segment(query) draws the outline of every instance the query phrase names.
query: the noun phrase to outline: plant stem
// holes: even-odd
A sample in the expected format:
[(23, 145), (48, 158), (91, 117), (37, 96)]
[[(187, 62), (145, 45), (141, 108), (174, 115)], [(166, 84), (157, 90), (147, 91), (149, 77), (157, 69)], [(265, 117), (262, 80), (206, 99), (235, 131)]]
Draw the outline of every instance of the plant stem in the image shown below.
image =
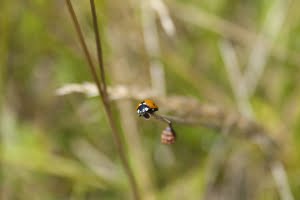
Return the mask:
[(67, 5), (69, 13), (70, 13), (72, 20), (75, 26), (76, 31), (78, 35), (79, 39), (81, 45), (85, 55), (88, 62), (88, 66), (89, 66), (92, 73), (93, 78), (96, 83), (98, 89), (102, 97), (102, 92), (99, 79), (97, 75), (96, 69), (92, 61), (91, 56), (89, 52), (83, 36), (80, 26), (73, 8), (72, 4), (70, 0), (66, 0)]
[(113, 116), (110, 105), (106, 87), (105, 74), (103, 65), (102, 50), (101, 51), (100, 35), (98, 31), (97, 19), (95, 7), (93, 0), (90, 1), (93, 18), (94, 29), (95, 33), (97, 48), (97, 52), (99, 64), (101, 75), (101, 80), (98, 78), (95, 65), (93, 63), (82, 33), (81, 29), (76, 16), (70, 0), (66, 0), (67, 6), (76, 29), (76, 31), (79, 37), (80, 43), (84, 51), (86, 57), (94, 79), (96, 83), (104, 108), (108, 118), (109, 123), (111, 128), (114, 141), (123, 166), (128, 177), (133, 194), (135, 200), (141, 199), (137, 184), (132, 170), (129, 163), (127, 156), (125, 152), (125, 148), (121, 139), (120, 134), (118, 130), (115, 122)]
[(98, 26), (97, 18), (97, 14), (96, 12), (94, 0), (90, 0), (91, 9), (93, 21), (94, 32), (96, 41), (97, 53), (98, 60), (99, 64), (101, 80), (103, 85), (103, 88), (101, 88), (106, 96), (107, 94), (107, 86), (105, 77), (105, 73), (103, 60), (103, 56), (101, 43), (99, 31)]
[(169, 124), (167, 125), (172, 126), (172, 124), (171, 120), (170, 120), (165, 117), (155, 113), (153, 113), (150, 115), (156, 118), (156, 119), (163, 122)]

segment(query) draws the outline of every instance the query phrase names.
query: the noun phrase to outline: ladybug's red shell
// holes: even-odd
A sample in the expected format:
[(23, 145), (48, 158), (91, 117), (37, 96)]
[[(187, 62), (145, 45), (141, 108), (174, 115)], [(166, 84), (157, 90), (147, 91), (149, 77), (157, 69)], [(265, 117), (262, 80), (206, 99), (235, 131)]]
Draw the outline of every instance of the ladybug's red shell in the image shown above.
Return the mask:
[(148, 119), (149, 117), (150, 119), (150, 116), (149, 114), (155, 113), (153, 112), (158, 111), (158, 106), (154, 103), (155, 102), (149, 99), (147, 99), (143, 101), (138, 105), (136, 109), (137, 109), (137, 114), (138, 112), (139, 116), (143, 116)]
[(153, 109), (157, 109), (158, 111), (158, 106), (155, 104), (153, 100), (147, 99), (143, 101), (140, 103), (147, 105), (149, 108)]

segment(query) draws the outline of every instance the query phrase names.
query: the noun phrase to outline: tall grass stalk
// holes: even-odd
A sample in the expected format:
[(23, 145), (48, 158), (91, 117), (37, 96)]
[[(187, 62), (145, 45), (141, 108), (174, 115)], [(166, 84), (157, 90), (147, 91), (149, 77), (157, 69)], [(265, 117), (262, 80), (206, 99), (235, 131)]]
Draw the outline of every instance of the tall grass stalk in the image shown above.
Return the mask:
[(134, 175), (129, 163), (128, 158), (125, 151), (125, 148), (120, 136), (121, 135), (117, 128), (116, 123), (113, 116), (106, 87), (105, 74), (103, 60), (101, 45), (100, 40), (100, 35), (98, 29), (98, 25), (96, 11), (94, 1), (90, 0), (91, 9), (97, 48), (97, 54), (101, 75), (101, 79), (98, 78), (96, 68), (92, 61), (91, 56), (89, 52), (85, 41), (79, 24), (71, 2), (70, 0), (66, 0), (67, 6), (73, 22), (75, 26), (79, 39), (85, 55), (94, 80), (96, 83), (106, 114), (111, 128), (114, 141), (123, 166), (126, 174), (127, 174), (131, 188), (132, 188), (133, 195), (136, 200), (140, 199), (140, 195)]

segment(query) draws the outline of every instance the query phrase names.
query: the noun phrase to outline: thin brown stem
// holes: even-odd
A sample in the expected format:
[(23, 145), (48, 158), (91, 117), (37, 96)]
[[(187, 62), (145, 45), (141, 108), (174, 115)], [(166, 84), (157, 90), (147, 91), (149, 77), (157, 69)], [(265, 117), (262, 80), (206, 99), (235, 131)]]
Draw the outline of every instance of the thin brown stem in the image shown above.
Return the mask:
[(90, 0), (91, 9), (93, 21), (93, 24), (95, 36), (96, 41), (97, 53), (98, 60), (99, 64), (101, 80), (103, 84), (103, 91), (107, 96), (107, 86), (105, 77), (105, 73), (103, 59), (102, 47), (101, 42), (98, 26), (97, 18), (97, 14), (96, 12), (94, 0)]
[(70, 0), (66, 0), (67, 6), (73, 22), (74, 22), (75, 28), (79, 38), (79, 40), (85, 55), (88, 62), (88, 65), (91, 71), (94, 81), (95, 81), (100, 94), (101, 94), (102, 97), (102, 92), (99, 79), (97, 75), (96, 69), (92, 61), (92, 59), (87, 47), (86, 43), (83, 36), (80, 26), (73, 8), (72, 4)]
[(170, 120), (167, 118), (158, 114), (154, 113), (152, 113), (151, 116), (152, 116), (158, 120), (163, 122), (166, 123), (171, 126), (172, 123), (171, 120)]
[(118, 131), (111, 109), (107, 92), (106, 85), (103, 63), (101, 46), (100, 39), (100, 35), (98, 31), (96, 12), (93, 0), (91, 0), (91, 8), (92, 10), (94, 27), (96, 40), (99, 65), (101, 73), (101, 83), (97, 75), (95, 66), (93, 63), (85, 41), (79, 24), (73, 8), (70, 0), (66, 0), (67, 6), (76, 29), (76, 31), (79, 37), (80, 43), (84, 51), (86, 57), (93, 76), (95, 83), (96, 81), (97, 88), (101, 97), (104, 108), (108, 118), (109, 123), (111, 128), (114, 141), (123, 166), (128, 177), (130, 184), (133, 193), (134, 199), (138, 200), (141, 199), (137, 184), (132, 170), (129, 163), (127, 156), (125, 152), (125, 148), (121, 139), (120, 135), (121, 135)]

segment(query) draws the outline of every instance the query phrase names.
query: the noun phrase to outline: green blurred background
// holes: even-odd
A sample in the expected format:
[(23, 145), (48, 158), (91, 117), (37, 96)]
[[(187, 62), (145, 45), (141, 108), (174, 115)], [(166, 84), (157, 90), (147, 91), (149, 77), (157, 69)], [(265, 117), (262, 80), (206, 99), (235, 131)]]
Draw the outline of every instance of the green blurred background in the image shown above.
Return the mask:
[[(242, 138), (225, 137), (212, 129), (181, 124), (173, 124), (179, 137), (174, 145), (162, 145), (159, 137), (165, 125), (151, 120), (147, 121), (137, 117), (135, 107), (142, 98), (151, 97), (158, 102), (162, 114), (178, 115), (188, 109), (189, 103), (170, 109), (172, 102), (165, 100), (173, 96), (193, 98), (202, 103), (212, 104), (231, 112), (238, 112), (254, 119), (265, 127), (280, 144), (279, 158), (283, 164), (294, 200), (300, 198), (300, 75), (300, 11), (300, 0), (262, 0), (258, 1), (216, 0), (165, 0), (139, 0), (123, 1), (96, 1), (102, 39), (106, 74), (110, 88), (119, 87), (127, 89), (124, 96), (120, 90), (112, 90), (115, 97), (112, 103), (113, 111), (124, 141), (143, 199), (284, 199), (262, 154), (254, 144)], [(63, 199), (132, 199), (130, 187), (118, 156), (104, 110), (98, 96), (88, 96), (83, 91), (58, 96), (57, 89), (73, 83), (80, 84), (93, 81), (65, 3), (61, 0), (4, 1), (0, 1), (0, 77), (0, 91), (1, 173), (0, 182), (2, 199), (58, 200)], [(72, 0), (75, 10), (90, 50), (96, 64), (96, 53), (89, 1)]]

